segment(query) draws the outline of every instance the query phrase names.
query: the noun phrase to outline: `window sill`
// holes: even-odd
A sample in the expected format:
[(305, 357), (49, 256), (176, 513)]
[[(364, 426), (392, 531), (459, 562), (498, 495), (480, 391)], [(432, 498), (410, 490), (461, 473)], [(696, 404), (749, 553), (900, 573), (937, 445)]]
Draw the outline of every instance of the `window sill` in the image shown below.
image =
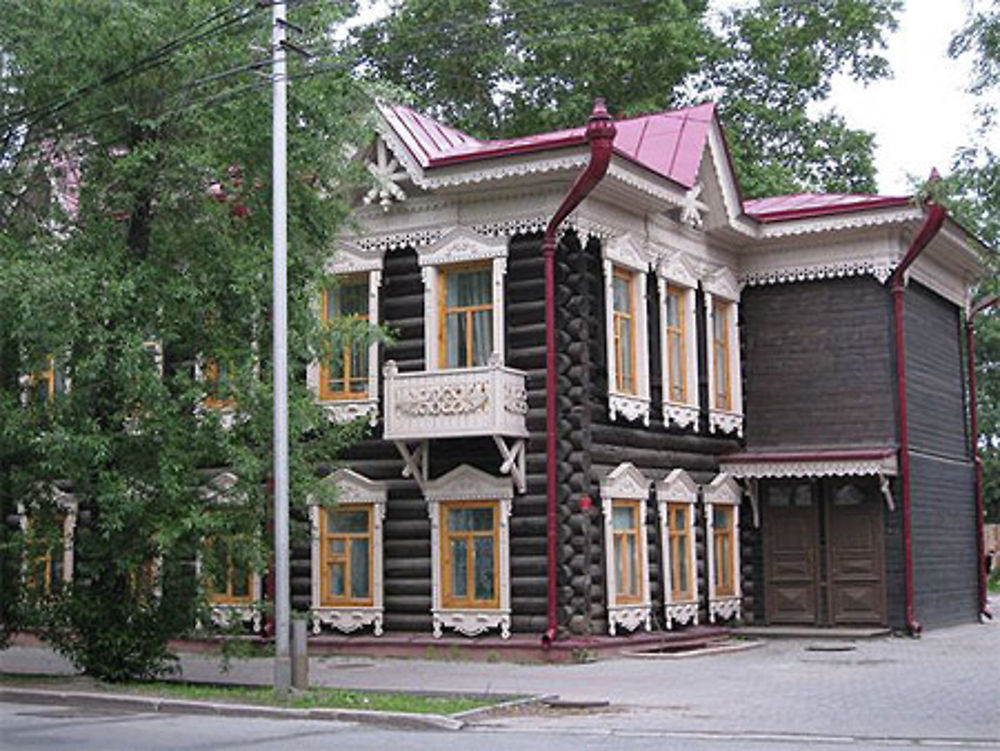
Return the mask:
[(650, 423), (650, 398), (640, 396), (615, 393), (609, 393), (609, 419), (614, 421), (619, 414), (627, 420), (633, 422), (641, 418), (644, 425), (648, 427)]
[(664, 422), (666, 426), (672, 423), (680, 428), (693, 427), (696, 432), (698, 428), (699, 407), (695, 405), (664, 401), (663, 406)]
[(733, 596), (721, 596), (710, 600), (709, 605), (709, 619), (713, 624), (717, 619), (726, 620), (733, 618), (739, 618), (741, 610), (741, 598)]
[(230, 604), (216, 603), (211, 605), (211, 619), (214, 626), (221, 628), (229, 628), (237, 624), (251, 622), (254, 633), (259, 633), (262, 627), (263, 611), (255, 602), (244, 604)]
[(320, 634), (322, 625), (326, 625), (344, 633), (350, 633), (371, 624), (375, 636), (381, 636), (383, 631), (383, 607), (371, 605), (368, 606), (323, 606), (311, 609), (312, 629), (314, 634)]
[(608, 622), (610, 635), (614, 636), (618, 626), (628, 631), (635, 631), (641, 624), (647, 632), (651, 630), (651, 604), (647, 602), (634, 604), (616, 604), (608, 608)]
[(719, 432), (726, 433), (735, 432), (737, 436), (742, 437), (744, 417), (742, 413), (714, 409), (709, 411), (709, 421), (710, 431), (714, 433)]
[(699, 605), (697, 601), (691, 600), (673, 602), (665, 604), (665, 618), (668, 629), (672, 627), (673, 623), (684, 625), (691, 623), (696, 626), (699, 620), (698, 615)]
[(369, 424), (373, 427), (377, 424), (379, 418), (378, 403), (377, 399), (364, 398), (355, 400), (339, 399), (318, 400), (319, 404), (323, 407), (331, 421), (339, 423), (345, 423), (364, 418), (368, 419)]
[(444, 627), (453, 629), (466, 636), (473, 637), (495, 628), (499, 628), (503, 639), (508, 639), (510, 635), (510, 626), (511, 618), (509, 610), (493, 609), (453, 609), (442, 608), (433, 611), (433, 632), (435, 638), (440, 638)]

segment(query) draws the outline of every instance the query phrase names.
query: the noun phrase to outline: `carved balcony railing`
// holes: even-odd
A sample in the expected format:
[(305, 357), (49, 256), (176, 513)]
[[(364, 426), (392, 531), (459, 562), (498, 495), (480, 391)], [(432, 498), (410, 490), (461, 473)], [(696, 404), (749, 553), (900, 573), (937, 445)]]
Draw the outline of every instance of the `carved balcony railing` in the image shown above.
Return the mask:
[(498, 356), (493, 356), (486, 367), (400, 373), (394, 361), (388, 361), (384, 368), (385, 382), (384, 438), (395, 443), (406, 463), (405, 476), (412, 476), (422, 485), (428, 478), (428, 443), (431, 439), (492, 436), (503, 460), (499, 471), (512, 475), (522, 493), (524, 486), (524, 439), (528, 436), (526, 417), (528, 409), (525, 372), (502, 366)]

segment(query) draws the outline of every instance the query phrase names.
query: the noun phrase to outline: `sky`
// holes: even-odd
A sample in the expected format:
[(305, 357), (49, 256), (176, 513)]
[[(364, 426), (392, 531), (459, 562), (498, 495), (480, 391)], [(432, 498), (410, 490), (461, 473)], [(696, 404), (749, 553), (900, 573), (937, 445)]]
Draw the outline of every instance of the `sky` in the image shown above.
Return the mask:
[[(952, 60), (947, 53), (949, 41), (965, 20), (969, 0), (905, 0), (899, 27), (889, 38), (884, 54), (891, 66), (893, 77), (863, 87), (845, 76), (834, 79), (830, 100), (818, 109), (825, 111), (831, 108), (844, 117), (849, 126), (875, 133), (878, 192), (889, 195), (906, 195), (913, 192), (910, 177), (923, 181), (935, 167), (943, 174), (949, 173), (956, 149), (970, 144), (974, 132), (973, 97), (965, 91), (972, 77), (969, 59)], [(383, 0), (363, 0), (363, 19), (367, 21), (386, 13), (387, 3)], [(712, 0), (709, 7), (715, 10), (746, 4), (749, 0)], [(992, 135), (991, 146), (1000, 152), (1000, 127)]]

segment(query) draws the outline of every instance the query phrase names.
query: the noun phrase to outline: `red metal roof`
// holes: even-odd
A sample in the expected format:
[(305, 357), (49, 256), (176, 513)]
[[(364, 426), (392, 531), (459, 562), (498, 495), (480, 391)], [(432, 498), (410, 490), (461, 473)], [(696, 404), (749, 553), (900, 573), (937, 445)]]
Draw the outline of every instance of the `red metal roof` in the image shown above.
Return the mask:
[(764, 223), (794, 219), (815, 217), (830, 214), (861, 210), (897, 207), (901, 207), (911, 204), (912, 198), (904, 196), (884, 196), (865, 194), (845, 194), (833, 193), (829, 194), (805, 193), (804, 194), (784, 195), (746, 201), (743, 209), (750, 216)]
[[(695, 182), (709, 127), (715, 116), (714, 104), (704, 104), (696, 107), (653, 114), (615, 122), (617, 131), (613, 146), (618, 155), (661, 176), (690, 188)], [(585, 144), (585, 126), (515, 139), (481, 141), (404, 106), (382, 106), (383, 114), (412, 155), (424, 169), (484, 159), (504, 157)]]

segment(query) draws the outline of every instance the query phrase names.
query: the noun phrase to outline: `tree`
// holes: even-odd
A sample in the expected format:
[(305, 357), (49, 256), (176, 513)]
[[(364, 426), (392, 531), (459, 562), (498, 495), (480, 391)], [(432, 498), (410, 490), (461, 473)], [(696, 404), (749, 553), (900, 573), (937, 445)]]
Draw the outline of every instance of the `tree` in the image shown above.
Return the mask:
[[(34, 626), (85, 671), (108, 680), (156, 674), (168, 666), (167, 640), (192, 625), (201, 598), (190, 568), (198, 547), (213, 536), (237, 534), (253, 542), (242, 554), (258, 567), (266, 560), (267, 479), (270, 465), (270, 82), (260, 77), (270, 36), (269, 4), (150, 0), (10, 0), (0, 5), (0, 146), (0, 501), (5, 522), (25, 508), (37, 526), (60, 511), (56, 496), (70, 489), (81, 505), (73, 583), (63, 588), (23, 587), (24, 536), (4, 531), (3, 628)], [(289, 349), (293, 372), (290, 403), (292, 502), (301, 506), (308, 494), (323, 495), (314, 473), (362, 428), (330, 424), (304, 388), (303, 365), (342, 333), (320, 330), (311, 309), (322, 280), (322, 267), (362, 167), (342, 155), (367, 143), (369, 98), (342, 70), (297, 68), (293, 59), (289, 138)], [(304, 3), (294, 12), (301, 47), (325, 45), (330, 28), (354, 8), (347, 3)], [(206, 507), (205, 469), (227, 466), (239, 479), (222, 514)], [(38, 386), (62, 379), (70, 386), (39, 393)]]
[[(1000, 7), (995, 3), (971, 3), (967, 23), (952, 39), (950, 54), (954, 57), (966, 55), (972, 58), (973, 77), (968, 90), (977, 97), (977, 129), (974, 143), (956, 153), (954, 169), (944, 186), (945, 199), (956, 216), (990, 248), (1000, 248), (1000, 155), (990, 145), (998, 129), (997, 117), (1000, 100)], [(1000, 316), (995, 308), (978, 317), (975, 322), (976, 363), (979, 410), (980, 443), (984, 472), (984, 496), (987, 518), (1000, 523), (1000, 368)], [(995, 253), (986, 258), (986, 273), (977, 290), (977, 296), (1000, 294), (999, 265)]]
[(605, 96), (612, 111), (624, 117), (714, 99), (730, 132), (730, 145), (746, 197), (798, 190), (869, 191), (874, 189), (871, 134), (850, 129), (837, 114), (814, 114), (829, 94), (831, 77), (841, 72), (863, 82), (887, 76), (888, 64), (878, 53), (886, 33), (895, 27), (899, 0), (826, 0), (809, 4), (798, 0), (771, 0), (729, 10), (716, 19), (704, 0), (635, 0), (556, 2), (541, 0), (399, 0), (389, 16), (356, 32), (354, 46), (364, 72), (412, 91), (417, 105), (451, 124), (482, 137), (511, 137), (581, 124), (595, 96)]

